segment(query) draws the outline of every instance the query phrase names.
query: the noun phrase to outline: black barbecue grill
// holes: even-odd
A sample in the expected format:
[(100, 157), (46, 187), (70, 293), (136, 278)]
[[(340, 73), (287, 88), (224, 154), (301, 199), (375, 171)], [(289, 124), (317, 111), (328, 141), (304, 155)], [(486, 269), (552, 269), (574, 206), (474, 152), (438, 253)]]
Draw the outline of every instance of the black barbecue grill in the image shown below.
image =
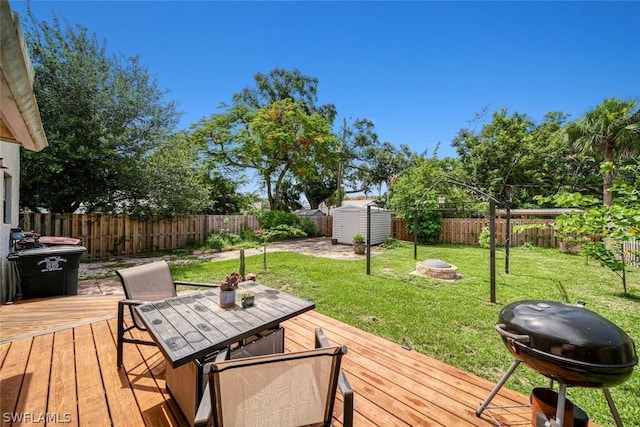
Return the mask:
[(638, 360), (634, 342), (622, 329), (602, 316), (585, 308), (583, 304), (572, 305), (551, 301), (527, 300), (515, 302), (505, 306), (500, 312), (496, 328), (506, 346), (516, 359), (476, 412), (479, 417), (493, 398), (519, 365), (522, 362), (551, 380), (550, 389), (556, 380), (559, 386), (556, 420), (557, 424), (563, 426), (566, 386), (602, 388), (616, 423), (619, 427), (623, 425), (610, 394), (608, 388), (622, 383), (631, 375)]

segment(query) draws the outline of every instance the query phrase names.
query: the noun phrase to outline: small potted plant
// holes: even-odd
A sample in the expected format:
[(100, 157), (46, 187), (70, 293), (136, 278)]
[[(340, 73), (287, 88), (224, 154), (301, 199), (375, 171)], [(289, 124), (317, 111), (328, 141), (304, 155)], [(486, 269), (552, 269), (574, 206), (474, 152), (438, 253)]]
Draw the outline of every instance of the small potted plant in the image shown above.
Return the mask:
[(240, 274), (236, 272), (233, 272), (227, 275), (220, 285), (220, 301), (219, 305), (223, 308), (233, 307), (235, 305), (236, 297), (236, 291), (238, 287), (240, 280)]
[(365, 239), (363, 235), (358, 233), (359, 234), (354, 235), (353, 240), (353, 249), (355, 254), (357, 254), (361, 255), (365, 253), (366, 247), (365, 243)]
[(254, 305), (255, 299), (255, 295), (254, 295), (249, 291), (244, 291), (241, 296), (242, 302), (242, 307), (247, 308)]

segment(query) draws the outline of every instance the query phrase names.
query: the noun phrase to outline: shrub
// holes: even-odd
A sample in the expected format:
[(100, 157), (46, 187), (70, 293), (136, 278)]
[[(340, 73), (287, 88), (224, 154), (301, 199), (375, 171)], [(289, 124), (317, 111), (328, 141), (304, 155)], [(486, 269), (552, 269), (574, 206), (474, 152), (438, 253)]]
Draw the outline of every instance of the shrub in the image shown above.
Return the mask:
[[(418, 224), (417, 239), (419, 244), (437, 244), (442, 227), (441, 220), (441, 216), (439, 212), (431, 211), (420, 211), (418, 217)], [(414, 230), (414, 219), (413, 214), (407, 218), (407, 228), (409, 233), (413, 236)]]
[(264, 229), (273, 229), (280, 225), (297, 226), (299, 221), (299, 217), (295, 214), (286, 212), (278, 211), (265, 211), (260, 220), (260, 226)]
[(389, 237), (381, 246), (388, 249), (404, 247), (406, 244), (403, 242), (399, 240), (392, 237)]
[(206, 242), (206, 247), (210, 249), (218, 250), (218, 251), (222, 250), (225, 246), (225, 242), (223, 238), (218, 234), (214, 232), (209, 235)]
[(490, 233), (489, 228), (485, 227), (483, 227), (480, 234), (478, 239), (478, 243), (479, 247), (486, 249), (490, 248)]
[(304, 218), (298, 217), (298, 228), (299, 228), (308, 236), (315, 236), (317, 235), (316, 224), (308, 218)]

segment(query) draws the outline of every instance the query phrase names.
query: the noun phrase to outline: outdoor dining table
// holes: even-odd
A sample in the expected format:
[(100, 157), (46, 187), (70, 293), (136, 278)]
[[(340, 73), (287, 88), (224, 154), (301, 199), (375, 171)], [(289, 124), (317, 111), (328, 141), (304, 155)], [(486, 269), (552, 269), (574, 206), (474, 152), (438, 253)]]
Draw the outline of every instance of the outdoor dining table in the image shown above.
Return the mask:
[[(219, 303), (220, 288), (210, 288), (206, 290), (182, 293), (177, 296), (136, 306), (135, 311), (164, 356), (166, 369), (166, 384), (190, 423), (194, 420), (196, 408), (201, 398), (203, 387), (202, 365), (219, 351), (237, 343), (242, 343), (266, 330), (279, 330), (280, 323), (315, 308), (315, 304), (296, 297), (287, 293), (265, 286), (254, 281), (245, 281), (240, 284), (236, 292), (236, 305), (229, 308), (220, 308)], [(241, 304), (241, 294), (249, 290), (255, 297), (255, 305), (245, 308)]]

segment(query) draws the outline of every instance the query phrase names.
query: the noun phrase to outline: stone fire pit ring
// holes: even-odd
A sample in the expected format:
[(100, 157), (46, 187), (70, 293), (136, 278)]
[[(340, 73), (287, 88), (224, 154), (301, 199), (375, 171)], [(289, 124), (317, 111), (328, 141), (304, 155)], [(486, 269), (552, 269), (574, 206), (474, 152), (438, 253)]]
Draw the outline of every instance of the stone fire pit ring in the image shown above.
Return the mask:
[(416, 264), (416, 273), (420, 275), (437, 279), (448, 280), (455, 280), (459, 278), (457, 267), (439, 259), (427, 259)]

